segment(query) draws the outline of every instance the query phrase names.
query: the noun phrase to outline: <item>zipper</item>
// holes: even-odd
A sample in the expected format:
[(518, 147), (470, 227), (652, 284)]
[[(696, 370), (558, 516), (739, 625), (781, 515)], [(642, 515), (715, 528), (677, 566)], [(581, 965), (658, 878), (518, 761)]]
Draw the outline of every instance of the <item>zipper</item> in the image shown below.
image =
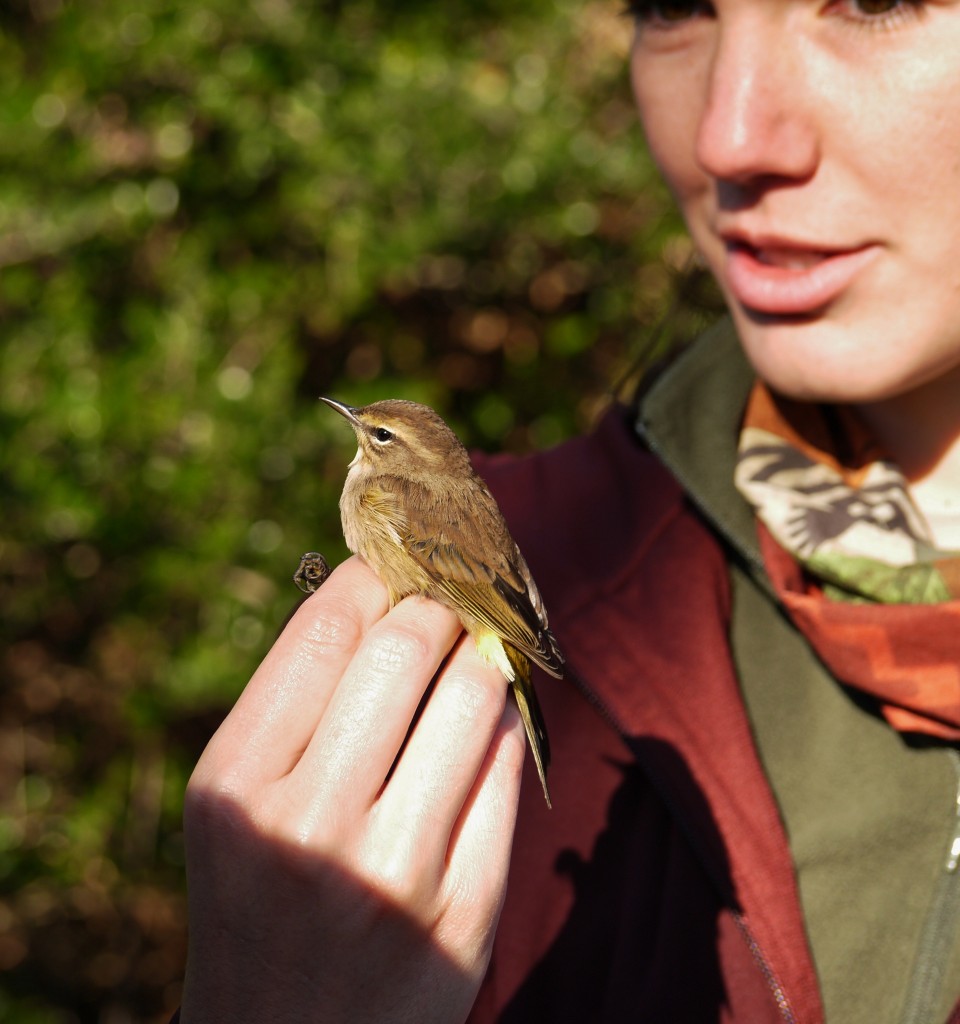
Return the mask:
[(952, 830), (948, 849), (923, 926), (903, 1009), (898, 1024), (926, 1024), (933, 1019), (942, 994), (945, 966), (953, 950), (960, 921), (960, 753), (951, 747), (947, 753), (956, 774), (957, 785), (952, 814)]
[(773, 996), (781, 1016), (787, 1024), (795, 1024), (796, 1020), (788, 1000), (781, 986), (752, 933), (743, 915), (739, 912), (735, 912), (733, 916), (736, 923), (749, 948), (750, 952), (762, 973)]

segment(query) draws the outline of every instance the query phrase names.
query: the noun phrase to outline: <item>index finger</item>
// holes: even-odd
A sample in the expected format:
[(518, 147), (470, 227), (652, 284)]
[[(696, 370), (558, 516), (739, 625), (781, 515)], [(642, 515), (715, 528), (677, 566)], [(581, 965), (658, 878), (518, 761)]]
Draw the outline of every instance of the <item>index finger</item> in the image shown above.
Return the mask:
[(289, 773), (306, 747), (338, 683), (368, 629), (388, 611), (387, 592), (374, 572), (355, 556), (337, 567), (319, 590), (302, 603), (272, 647), (204, 752), (197, 769), (200, 775), (228, 768), (235, 781), (273, 781)]

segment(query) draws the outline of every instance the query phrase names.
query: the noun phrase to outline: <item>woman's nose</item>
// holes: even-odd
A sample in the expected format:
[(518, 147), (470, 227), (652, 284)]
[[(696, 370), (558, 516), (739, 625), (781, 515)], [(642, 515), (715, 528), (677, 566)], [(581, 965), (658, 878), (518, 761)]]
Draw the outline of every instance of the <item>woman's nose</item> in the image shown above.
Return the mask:
[(726, 26), (718, 31), (707, 83), (707, 94), (697, 131), (696, 157), (704, 172), (720, 181), (746, 186), (762, 181), (802, 180), (811, 176), (817, 168), (820, 146), (815, 105), (810, 102), (806, 74), (798, 64), (804, 58), (791, 47), (787, 26), (771, 20), (758, 19), (751, 25)]

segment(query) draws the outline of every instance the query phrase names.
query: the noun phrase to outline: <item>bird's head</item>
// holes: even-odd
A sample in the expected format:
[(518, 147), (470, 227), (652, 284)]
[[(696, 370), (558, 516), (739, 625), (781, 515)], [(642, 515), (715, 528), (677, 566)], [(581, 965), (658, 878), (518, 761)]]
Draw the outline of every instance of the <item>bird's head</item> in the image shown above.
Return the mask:
[(439, 415), (426, 405), (404, 400), (384, 400), (356, 408), (326, 397), (320, 397), (322, 401), (342, 415), (352, 426), (358, 440), (358, 453), (350, 466), (377, 473), (384, 473), (409, 478), (440, 471), (453, 472), (469, 468), (468, 454), (456, 436)]

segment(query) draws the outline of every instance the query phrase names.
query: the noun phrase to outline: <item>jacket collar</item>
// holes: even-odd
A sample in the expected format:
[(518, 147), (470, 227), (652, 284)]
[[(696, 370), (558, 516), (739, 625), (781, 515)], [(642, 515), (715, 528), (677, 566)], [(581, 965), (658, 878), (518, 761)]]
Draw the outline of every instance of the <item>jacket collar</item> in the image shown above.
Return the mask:
[(657, 378), (638, 403), (634, 424), (637, 434), (675, 478), (701, 514), (743, 562), (754, 577), (770, 592), (756, 535), (753, 513), (735, 487), (736, 442), (742, 415), (755, 375), (743, 354), (730, 318), (723, 318), (678, 355)]

